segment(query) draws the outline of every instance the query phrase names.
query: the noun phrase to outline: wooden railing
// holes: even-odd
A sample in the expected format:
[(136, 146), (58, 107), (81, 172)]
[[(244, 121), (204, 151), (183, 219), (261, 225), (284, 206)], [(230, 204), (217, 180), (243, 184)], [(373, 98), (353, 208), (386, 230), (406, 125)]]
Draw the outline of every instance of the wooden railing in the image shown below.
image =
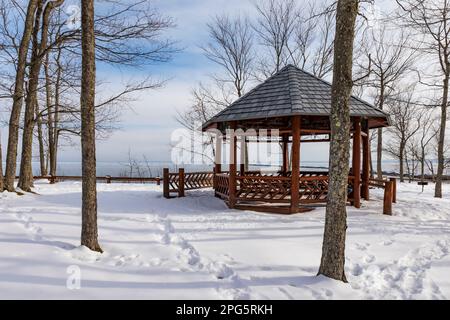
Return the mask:
[[(245, 202), (289, 203), (291, 200), (291, 182), (292, 178), (290, 172), (285, 173), (275, 172), (269, 175), (258, 172), (246, 172), (245, 175), (236, 175), (236, 194), (235, 200)], [(179, 173), (171, 173), (167, 168), (163, 170), (164, 191), (164, 197), (169, 198), (171, 193), (177, 193), (178, 197), (183, 197), (185, 190), (190, 190), (214, 187), (215, 195), (225, 200), (229, 200), (230, 196), (230, 177), (229, 173), (224, 172), (216, 174), (212, 172), (205, 172), (185, 173), (183, 169), (179, 169)], [(318, 172), (301, 172), (299, 179), (299, 197), (300, 203), (326, 203), (329, 189), (329, 177), (327, 172)], [(396, 203), (396, 180), (392, 178), (389, 180), (370, 179), (369, 185), (373, 187), (383, 188), (385, 190), (384, 199), (383, 214), (392, 215), (392, 203)], [(348, 180), (348, 200), (351, 204), (354, 200), (353, 192), (355, 177), (349, 175)]]
[(237, 187), (237, 191), (236, 196), (238, 200), (244, 201), (248, 201), (281, 202), (289, 202), (291, 191), (291, 178), (288, 177), (274, 176), (246, 175), (236, 177)]
[(300, 187), (299, 189), (300, 195), (300, 202), (307, 203), (318, 203), (327, 201), (329, 179), (327, 175), (321, 174), (322, 175), (314, 174), (301, 174), (299, 183)]
[(392, 215), (392, 203), (396, 203), (396, 179), (394, 178), (390, 178), (389, 180), (383, 179), (377, 179), (371, 178), (369, 181), (369, 186), (380, 188), (384, 189), (383, 212), (383, 214), (390, 215)]
[(170, 193), (177, 193), (179, 197), (184, 197), (186, 190), (192, 190), (205, 188), (209, 188), (213, 186), (214, 173), (210, 172), (201, 172), (185, 173), (184, 169), (180, 168), (178, 173), (170, 173), (168, 168), (163, 168), (163, 194), (165, 198), (170, 198)]
[(215, 195), (225, 200), (229, 199), (229, 175), (226, 173), (215, 174)]
[[(155, 183), (159, 186), (162, 178), (158, 177), (117, 177), (106, 175), (108, 176), (96, 176), (97, 181), (104, 182), (108, 184), (113, 182), (130, 183)], [(63, 181), (81, 181), (83, 176), (34, 176), (34, 180), (48, 180), (52, 184)]]

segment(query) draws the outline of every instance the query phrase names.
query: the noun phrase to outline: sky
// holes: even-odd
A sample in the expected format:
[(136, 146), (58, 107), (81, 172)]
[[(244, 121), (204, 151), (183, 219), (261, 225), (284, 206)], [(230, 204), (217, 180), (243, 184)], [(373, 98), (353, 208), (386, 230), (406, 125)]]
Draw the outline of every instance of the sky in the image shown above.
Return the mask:
[[(139, 99), (132, 104), (130, 109), (123, 110), (120, 123), (121, 129), (113, 133), (108, 139), (100, 141), (97, 145), (97, 161), (122, 161), (128, 158), (129, 151), (135, 158), (141, 158), (144, 153), (150, 161), (169, 161), (171, 156), (170, 147), (171, 133), (182, 126), (175, 119), (177, 112), (187, 108), (191, 101), (191, 91), (200, 81), (207, 82), (209, 74), (218, 71), (217, 66), (205, 58), (200, 47), (208, 38), (206, 25), (214, 15), (224, 13), (234, 14), (245, 13), (251, 14), (254, 9), (252, 0), (215, 0), (211, 1), (199, 0), (154, 0), (154, 5), (162, 14), (173, 17), (176, 27), (163, 34), (177, 42), (177, 46), (182, 49), (179, 53), (175, 54), (172, 61), (158, 65), (146, 67), (142, 69), (117, 70), (99, 67), (98, 76), (103, 79), (107, 79), (113, 85), (126, 81), (130, 72), (151, 75), (158, 79), (167, 79), (165, 87), (139, 94)], [(65, 148), (60, 155), (60, 161), (77, 161), (79, 157), (79, 147)]]
[[(162, 64), (137, 68), (119, 69), (98, 65), (97, 77), (108, 83), (108, 87), (113, 91), (129, 80), (131, 76), (144, 76), (151, 75), (157, 79), (167, 79), (165, 86), (159, 89), (138, 94), (138, 99), (131, 104), (130, 108), (124, 108), (121, 112), (120, 129), (114, 132), (106, 139), (97, 142), (97, 161), (126, 161), (130, 152), (134, 158), (141, 158), (144, 154), (150, 161), (169, 161), (171, 157), (171, 135), (174, 130), (178, 129), (182, 126), (175, 119), (177, 112), (188, 108), (191, 102), (191, 91), (200, 81), (207, 82), (210, 74), (219, 71), (218, 67), (204, 56), (200, 47), (208, 40), (206, 25), (215, 15), (226, 13), (231, 15), (246, 14), (251, 18), (255, 16), (254, 0), (155, 0), (154, 5), (162, 14), (173, 17), (176, 27), (167, 31), (164, 35), (177, 42), (177, 46), (182, 49), (179, 53), (175, 54), (172, 61)], [(302, 150), (302, 160), (309, 161), (328, 161), (328, 144), (317, 145), (309, 143), (307, 149)], [(59, 161), (80, 161), (80, 153), (79, 142), (69, 146), (64, 146), (59, 154)], [(2, 128), (2, 136), (3, 154), (5, 154), (7, 128)], [(300, 7), (305, 1), (298, 0)]]

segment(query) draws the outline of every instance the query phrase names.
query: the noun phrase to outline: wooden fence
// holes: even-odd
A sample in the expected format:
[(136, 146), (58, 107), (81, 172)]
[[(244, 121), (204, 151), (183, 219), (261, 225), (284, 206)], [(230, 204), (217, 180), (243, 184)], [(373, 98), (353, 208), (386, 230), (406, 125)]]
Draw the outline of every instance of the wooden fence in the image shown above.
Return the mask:
[[(291, 190), (291, 176), (289, 173), (282, 175), (278, 173), (271, 175), (265, 175), (255, 172), (246, 172), (245, 175), (240, 175), (236, 176), (236, 200), (248, 202), (257, 201), (272, 203), (286, 203), (290, 202)], [(230, 178), (229, 173), (225, 172), (218, 174), (214, 174), (214, 172), (205, 172), (185, 173), (182, 168), (176, 173), (170, 173), (168, 168), (163, 169), (163, 194), (165, 198), (171, 198), (170, 193), (177, 193), (177, 197), (185, 197), (185, 190), (190, 190), (214, 187), (216, 196), (228, 201), (230, 195)], [(329, 177), (325, 172), (302, 172), (299, 180), (299, 198), (301, 203), (323, 203), (327, 202)], [(369, 179), (369, 186), (384, 189), (383, 214), (392, 215), (392, 203), (396, 203), (396, 178), (384, 179)], [(353, 194), (352, 190), (354, 181), (354, 176), (349, 176), (349, 202), (353, 202)]]
[(390, 178), (389, 180), (383, 179), (377, 179), (371, 178), (369, 181), (369, 186), (380, 188), (384, 189), (383, 212), (383, 214), (388, 215), (392, 215), (392, 203), (396, 203), (396, 179), (394, 178)]
[(185, 173), (184, 169), (180, 168), (178, 173), (170, 173), (168, 168), (163, 168), (163, 196), (166, 198), (171, 198), (170, 193), (177, 193), (179, 198), (185, 196), (185, 191), (213, 187), (214, 179), (214, 172), (205, 172)]
[[(158, 177), (115, 177), (107, 175), (108, 176), (99, 176), (96, 178), (98, 182), (99, 181), (109, 184), (113, 182), (130, 183), (155, 183), (158, 185), (160, 185), (162, 178)], [(66, 181), (81, 181), (83, 177), (79, 176), (35, 176), (33, 180), (48, 180), (52, 184), (57, 182)]]

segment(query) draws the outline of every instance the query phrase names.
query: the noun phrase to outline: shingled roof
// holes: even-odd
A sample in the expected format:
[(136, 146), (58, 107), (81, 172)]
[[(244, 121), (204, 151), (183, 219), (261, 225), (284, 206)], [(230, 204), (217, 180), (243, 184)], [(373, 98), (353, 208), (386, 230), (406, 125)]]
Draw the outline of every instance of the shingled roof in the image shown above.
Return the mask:
[[(282, 117), (297, 115), (320, 116), (329, 116), (331, 112), (331, 84), (311, 74), (292, 65), (288, 65), (261, 84), (256, 87), (209, 120), (203, 126), (204, 130), (213, 123)], [(350, 115), (371, 118), (381, 118), (387, 124), (390, 122), (388, 114), (376, 108), (372, 105), (358, 98), (352, 96), (350, 102)]]

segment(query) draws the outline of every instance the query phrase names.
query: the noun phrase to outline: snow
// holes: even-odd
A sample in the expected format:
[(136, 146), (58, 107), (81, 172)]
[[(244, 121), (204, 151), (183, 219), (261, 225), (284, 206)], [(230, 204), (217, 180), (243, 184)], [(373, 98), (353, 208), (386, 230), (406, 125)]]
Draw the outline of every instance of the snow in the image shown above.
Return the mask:
[[(79, 245), (81, 214), (80, 210), (81, 184), (77, 182), (65, 182), (51, 185), (40, 181), (36, 186), (36, 194), (19, 195), (7, 193), (0, 194), (0, 299), (274, 299), (450, 299), (450, 199), (433, 199), (433, 185), (427, 186), (423, 195), (418, 186), (411, 184), (398, 184), (398, 203), (394, 205), (394, 216), (382, 216), (382, 190), (372, 190), (372, 201), (362, 203), (362, 209), (348, 208), (348, 220), (346, 273), (349, 281), (348, 285), (316, 275), (320, 260), (325, 208), (320, 207), (308, 213), (288, 216), (231, 210), (209, 190), (187, 192), (187, 197), (167, 200), (162, 197), (161, 187), (153, 185), (131, 184), (99, 184), (99, 238), (104, 254), (95, 253)], [(445, 193), (450, 193), (450, 185), (445, 185)], [(77, 270), (80, 276), (77, 285)]]

